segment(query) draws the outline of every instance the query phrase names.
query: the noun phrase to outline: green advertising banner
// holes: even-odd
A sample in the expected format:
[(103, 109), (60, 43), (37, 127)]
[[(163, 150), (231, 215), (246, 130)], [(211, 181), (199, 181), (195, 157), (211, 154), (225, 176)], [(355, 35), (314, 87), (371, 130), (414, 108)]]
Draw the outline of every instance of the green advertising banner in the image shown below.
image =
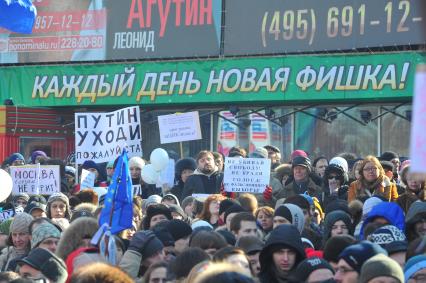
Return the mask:
[(151, 62), (128, 64), (115, 64), (35, 66), (22, 66), (4, 67), (0, 69), (0, 95), (2, 99), (13, 98), (15, 105), (25, 106), (120, 105), (156, 105), (229, 103), (271, 103), (278, 104), (320, 102), (375, 101), (396, 101), (412, 98), (415, 68), (418, 63), (425, 62), (425, 54), (408, 52), (367, 55), (320, 56), (300, 56), (280, 57), (168, 62)]

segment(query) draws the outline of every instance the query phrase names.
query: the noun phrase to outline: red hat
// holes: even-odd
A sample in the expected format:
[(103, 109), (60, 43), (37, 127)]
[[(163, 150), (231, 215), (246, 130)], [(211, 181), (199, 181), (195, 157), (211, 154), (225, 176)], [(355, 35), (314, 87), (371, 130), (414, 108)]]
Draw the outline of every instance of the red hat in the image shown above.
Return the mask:
[(308, 156), (306, 152), (302, 150), (298, 149), (299, 150), (294, 150), (291, 154), (291, 159), (292, 161), (295, 157), (300, 156), (307, 158)]

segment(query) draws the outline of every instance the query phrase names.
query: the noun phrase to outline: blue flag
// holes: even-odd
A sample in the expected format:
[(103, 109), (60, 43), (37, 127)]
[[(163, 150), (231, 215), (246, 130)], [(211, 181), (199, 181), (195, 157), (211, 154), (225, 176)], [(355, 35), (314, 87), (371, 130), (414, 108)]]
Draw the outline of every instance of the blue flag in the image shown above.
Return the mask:
[(132, 183), (129, 169), (127, 151), (124, 149), (116, 165), (112, 180), (105, 198), (104, 207), (101, 212), (99, 223), (100, 226), (107, 223), (111, 230), (111, 234), (115, 234), (121, 231), (132, 227), (133, 211), (133, 196)]
[(37, 14), (36, 7), (33, 5), (31, 0), (0, 0), (0, 26), (14, 32), (20, 33), (31, 34), (32, 30)]

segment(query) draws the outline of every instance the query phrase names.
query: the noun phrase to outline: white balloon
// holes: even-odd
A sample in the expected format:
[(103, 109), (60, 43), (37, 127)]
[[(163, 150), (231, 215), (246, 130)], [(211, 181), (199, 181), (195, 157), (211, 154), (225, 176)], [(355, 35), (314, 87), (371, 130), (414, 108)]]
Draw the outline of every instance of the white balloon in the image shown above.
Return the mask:
[(0, 170), (0, 202), (1, 202), (7, 199), (7, 197), (11, 194), (13, 186), (13, 182), (11, 176), (5, 171), (1, 169)]
[(167, 153), (164, 149), (160, 148), (155, 148), (157, 149), (153, 150), (150, 156), (150, 161), (156, 170), (156, 171), (160, 171), (166, 168), (169, 162), (169, 157)]
[(146, 165), (142, 168), (141, 175), (144, 182), (148, 184), (156, 184), (157, 181), (160, 175), (158, 171), (156, 170), (152, 164), (147, 164), (149, 165)]

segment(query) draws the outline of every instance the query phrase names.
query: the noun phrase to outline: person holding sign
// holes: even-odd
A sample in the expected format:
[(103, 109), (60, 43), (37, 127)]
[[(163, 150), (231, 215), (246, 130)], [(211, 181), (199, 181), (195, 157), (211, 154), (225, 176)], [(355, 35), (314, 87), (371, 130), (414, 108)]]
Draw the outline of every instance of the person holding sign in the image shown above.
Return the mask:
[(199, 152), (196, 160), (197, 164), (197, 168), (194, 172), (194, 174), (190, 176), (184, 186), (184, 190), (182, 194), (182, 199), (186, 197), (195, 193), (198, 194), (216, 194), (220, 192), (221, 183), (223, 182), (223, 173), (219, 172), (214, 160), (214, 154), (210, 151), (204, 150)]

